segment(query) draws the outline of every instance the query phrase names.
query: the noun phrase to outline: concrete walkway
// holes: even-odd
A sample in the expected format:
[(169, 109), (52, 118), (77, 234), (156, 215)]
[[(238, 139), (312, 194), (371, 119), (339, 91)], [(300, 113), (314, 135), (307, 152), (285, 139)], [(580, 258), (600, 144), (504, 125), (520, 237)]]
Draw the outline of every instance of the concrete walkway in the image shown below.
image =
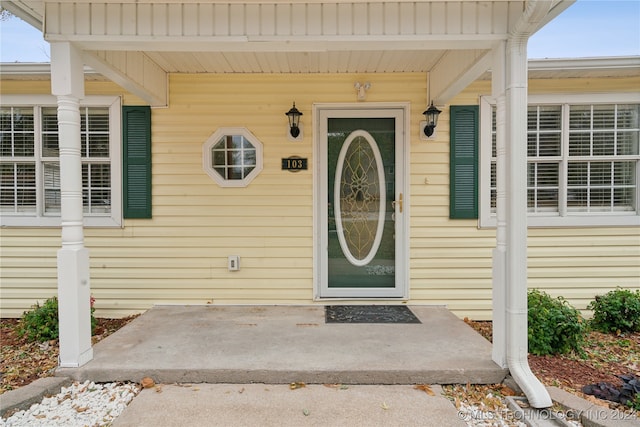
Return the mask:
[(411, 310), (421, 320), (422, 324), (326, 324), (323, 306), (158, 306), (151, 309), (117, 332), (94, 346), (94, 359), (81, 368), (59, 368), (56, 375), (99, 382), (120, 381), (139, 381), (148, 375), (158, 383), (218, 383), (241, 384), (249, 383), (284, 384), (299, 382), (310, 384), (340, 383), (345, 384), (413, 384), (500, 383), (507, 373), (491, 360), (491, 344), (444, 307), (412, 306)]
[(165, 385), (143, 390), (114, 422), (113, 427), (160, 426), (168, 427), (197, 426), (220, 426), (231, 427), (238, 426), (285, 427), (312, 426), (351, 427), (390, 426), (453, 427), (467, 425), (460, 418), (456, 409), (450, 401), (439, 395), (439, 386), (433, 386), (437, 396), (429, 396), (424, 391), (415, 389), (411, 386), (376, 386), (372, 385), (338, 386), (311, 385), (292, 390), (286, 385), (244, 384), (193, 384), (189, 385)]

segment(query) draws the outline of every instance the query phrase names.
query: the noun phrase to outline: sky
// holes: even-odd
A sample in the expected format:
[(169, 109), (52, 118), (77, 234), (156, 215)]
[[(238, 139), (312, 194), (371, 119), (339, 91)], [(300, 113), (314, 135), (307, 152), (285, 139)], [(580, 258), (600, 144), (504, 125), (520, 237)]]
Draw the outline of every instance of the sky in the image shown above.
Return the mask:
[[(533, 59), (546, 58), (565, 58), (640, 55), (640, 0), (579, 0), (560, 15), (531, 37), (528, 48), (528, 57)], [(16, 17), (0, 22), (0, 62), (49, 62), (49, 46), (39, 31)]]

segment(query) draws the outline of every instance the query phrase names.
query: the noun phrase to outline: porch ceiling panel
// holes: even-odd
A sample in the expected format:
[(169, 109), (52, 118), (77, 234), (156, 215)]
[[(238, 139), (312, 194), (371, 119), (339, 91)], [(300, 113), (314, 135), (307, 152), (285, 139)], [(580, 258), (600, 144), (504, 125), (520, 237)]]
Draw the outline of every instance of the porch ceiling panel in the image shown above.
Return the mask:
[(381, 51), (295, 52), (145, 52), (148, 57), (166, 71), (170, 73), (322, 73), (415, 72), (426, 72), (434, 66), (445, 51), (441, 50), (419, 51)]

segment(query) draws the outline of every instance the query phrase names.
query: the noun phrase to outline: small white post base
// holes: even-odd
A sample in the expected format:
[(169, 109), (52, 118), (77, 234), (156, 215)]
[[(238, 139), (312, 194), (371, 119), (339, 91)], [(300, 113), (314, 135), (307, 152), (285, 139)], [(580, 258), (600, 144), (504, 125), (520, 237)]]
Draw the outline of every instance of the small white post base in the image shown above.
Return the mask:
[(85, 248), (61, 248), (57, 255), (58, 283), (59, 337), (60, 345), (59, 366), (75, 368), (83, 365), (93, 359), (93, 351), (91, 343), (90, 299), (91, 293), (89, 279), (89, 251)]

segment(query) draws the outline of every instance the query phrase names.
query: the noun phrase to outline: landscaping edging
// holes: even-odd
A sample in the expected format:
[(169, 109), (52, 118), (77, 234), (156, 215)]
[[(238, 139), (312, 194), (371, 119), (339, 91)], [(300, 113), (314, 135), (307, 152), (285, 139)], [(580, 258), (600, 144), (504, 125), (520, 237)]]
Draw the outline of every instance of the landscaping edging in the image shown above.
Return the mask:
[(578, 416), (584, 427), (640, 427), (640, 419), (636, 416), (613, 410), (597, 405), (568, 392), (557, 387), (546, 387), (553, 401), (563, 406), (574, 413), (572, 414)]
[(54, 395), (60, 392), (61, 387), (69, 386), (72, 382), (69, 377), (44, 377), (36, 380), (27, 385), (14, 390), (8, 391), (0, 395), (0, 416), (5, 417), (10, 411), (25, 410), (35, 403), (40, 403), (45, 396)]

